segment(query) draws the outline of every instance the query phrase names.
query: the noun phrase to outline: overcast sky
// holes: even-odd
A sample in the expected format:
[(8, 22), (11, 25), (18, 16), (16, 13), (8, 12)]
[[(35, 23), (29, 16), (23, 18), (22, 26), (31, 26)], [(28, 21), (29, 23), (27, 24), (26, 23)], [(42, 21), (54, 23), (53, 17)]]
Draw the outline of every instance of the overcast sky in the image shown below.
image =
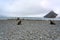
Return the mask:
[(52, 10), (58, 14), (57, 18), (58, 17), (60, 16), (59, 12), (60, 14), (60, 0), (0, 0), (0, 15), (4, 16), (13, 17), (21, 17), (25, 16), (26, 18), (26, 16), (30, 17), (28, 16), (33, 17), (42, 17), (48, 13)]

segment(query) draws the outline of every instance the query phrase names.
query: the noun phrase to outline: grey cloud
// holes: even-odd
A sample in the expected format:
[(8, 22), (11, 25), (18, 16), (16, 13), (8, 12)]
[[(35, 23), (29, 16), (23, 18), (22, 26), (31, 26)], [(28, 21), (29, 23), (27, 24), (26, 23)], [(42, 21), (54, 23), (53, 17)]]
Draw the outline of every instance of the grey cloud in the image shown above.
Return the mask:
[[(40, 3), (39, 5), (40, 0), (16, 0), (12, 2), (11, 0), (10, 2), (8, 1), (4, 2), (2, 7), (1, 8), (0, 12), (1, 10), (0, 14), (7, 16), (23, 16), (32, 15), (36, 15), (40, 14), (38, 15), (43, 14), (47, 14), (50, 10), (51, 9), (47, 9), (40, 7)], [(7, 2), (7, 3), (6, 4), (6, 2)], [(4, 5), (4, 3), (5, 3), (5, 4)]]

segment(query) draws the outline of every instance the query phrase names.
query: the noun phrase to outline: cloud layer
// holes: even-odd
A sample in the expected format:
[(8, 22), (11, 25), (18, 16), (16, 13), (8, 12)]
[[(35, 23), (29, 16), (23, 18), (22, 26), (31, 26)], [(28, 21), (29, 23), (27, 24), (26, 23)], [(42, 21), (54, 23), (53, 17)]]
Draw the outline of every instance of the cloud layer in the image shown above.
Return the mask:
[[(34, 16), (35, 17), (36, 16), (36, 17), (42, 17), (41, 15), (44, 15), (47, 14), (50, 10), (54, 10), (57, 13), (59, 14), (60, 13), (60, 8), (59, 7), (60, 7), (60, 5), (59, 4), (60, 2), (59, 0), (0, 0), (0, 15), (10, 16), (10, 17), (17, 17), (17, 16)], [(39, 16), (40, 15), (40, 16)]]

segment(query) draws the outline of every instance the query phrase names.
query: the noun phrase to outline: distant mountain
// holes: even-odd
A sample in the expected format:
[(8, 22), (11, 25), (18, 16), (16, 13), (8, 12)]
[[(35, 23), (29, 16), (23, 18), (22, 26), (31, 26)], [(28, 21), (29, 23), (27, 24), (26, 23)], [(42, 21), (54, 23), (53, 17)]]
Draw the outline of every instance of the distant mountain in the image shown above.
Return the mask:
[(50, 11), (46, 16), (45, 14), (44, 18), (56, 18), (57, 14), (53, 11)]

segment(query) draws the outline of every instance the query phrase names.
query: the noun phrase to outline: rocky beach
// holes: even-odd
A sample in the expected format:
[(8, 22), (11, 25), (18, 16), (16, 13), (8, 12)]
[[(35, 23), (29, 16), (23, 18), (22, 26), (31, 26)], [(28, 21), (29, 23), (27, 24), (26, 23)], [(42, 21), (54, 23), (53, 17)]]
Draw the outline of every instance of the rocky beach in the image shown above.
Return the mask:
[(60, 40), (60, 21), (56, 20), (54, 20), (55, 25), (51, 25), (49, 20), (21, 20), (21, 25), (17, 25), (18, 21), (15, 20), (17, 19), (11, 19), (7, 20), (0, 20), (0, 40)]

